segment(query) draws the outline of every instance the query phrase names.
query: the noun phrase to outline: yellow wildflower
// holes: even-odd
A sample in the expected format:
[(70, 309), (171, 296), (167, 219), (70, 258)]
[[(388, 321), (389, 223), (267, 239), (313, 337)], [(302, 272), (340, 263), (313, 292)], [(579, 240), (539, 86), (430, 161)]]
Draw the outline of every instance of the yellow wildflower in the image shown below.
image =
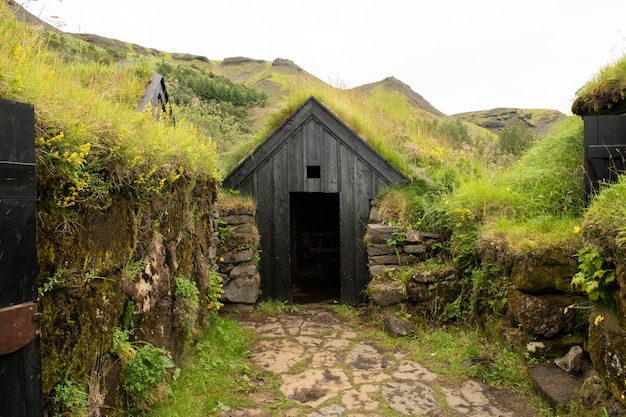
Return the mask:
[(594, 321), (594, 325), (597, 326), (603, 321), (605, 317), (602, 315), (597, 315)]

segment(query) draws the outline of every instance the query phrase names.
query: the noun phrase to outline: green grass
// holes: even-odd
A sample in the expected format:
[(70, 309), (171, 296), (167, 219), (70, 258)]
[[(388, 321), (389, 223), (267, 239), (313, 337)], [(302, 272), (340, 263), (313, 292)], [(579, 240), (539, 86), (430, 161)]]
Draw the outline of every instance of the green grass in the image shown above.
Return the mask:
[(296, 304), (291, 304), (286, 301), (282, 301), (274, 299), (270, 299), (265, 301), (259, 302), (251, 313), (251, 316), (256, 317), (266, 317), (273, 316), (279, 314), (295, 312), (303, 310), (303, 306)]
[(208, 329), (195, 345), (187, 349), (182, 360), (180, 377), (171, 384), (171, 394), (168, 399), (160, 403), (146, 415), (150, 417), (166, 417), (211, 416), (234, 407), (250, 405), (252, 401), (247, 398), (247, 394), (255, 391), (254, 380), (272, 378), (252, 368), (249, 363), (249, 346), (255, 336), (253, 332), (239, 326), (235, 321), (230, 319), (216, 318), (210, 324)]

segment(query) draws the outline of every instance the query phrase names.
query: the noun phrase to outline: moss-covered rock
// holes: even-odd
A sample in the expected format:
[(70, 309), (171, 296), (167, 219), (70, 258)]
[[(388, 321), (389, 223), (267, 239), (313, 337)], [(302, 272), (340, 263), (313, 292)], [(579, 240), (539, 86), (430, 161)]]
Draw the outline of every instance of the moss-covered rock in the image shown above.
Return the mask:
[(613, 394), (620, 399), (626, 390), (626, 331), (618, 322), (614, 314), (610, 312), (597, 310), (592, 313), (589, 318), (589, 337), (588, 348), (591, 359), (596, 369), (609, 385)]
[(576, 262), (570, 257), (566, 257), (558, 261), (556, 260), (543, 261), (534, 259), (524, 259), (516, 261), (513, 266), (511, 273), (511, 281), (515, 286), (519, 290), (527, 293), (538, 294), (569, 291), (571, 280), (578, 270)]
[(528, 332), (532, 335), (548, 338), (561, 334), (569, 333), (573, 330), (576, 323), (574, 310), (566, 307), (579, 303), (581, 299), (574, 297), (561, 294), (550, 294), (540, 295), (526, 294), (518, 290), (514, 289), (508, 292), (508, 315), (515, 323), (520, 325)]
[(380, 307), (386, 307), (398, 304), (406, 299), (406, 286), (401, 282), (388, 279), (382, 275), (374, 278), (367, 286), (367, 293), (375, 304)]

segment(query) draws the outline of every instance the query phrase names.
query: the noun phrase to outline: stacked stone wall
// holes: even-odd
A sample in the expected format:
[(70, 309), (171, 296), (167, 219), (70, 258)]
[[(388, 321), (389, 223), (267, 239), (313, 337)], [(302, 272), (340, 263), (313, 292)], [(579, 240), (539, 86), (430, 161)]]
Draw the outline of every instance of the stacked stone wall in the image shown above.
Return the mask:
[(224, 309), (249, 309), (258, 301), (260, 284), (260, 275), (258, 269), (259, 236), (255, 221), (255, 213), (252, 209), (239, 207), (222, 214), (219, 226), (217, 260), (218, 270), (223, 282), (224, 293), (222, 294), (221, 301), (226, 304)]
[(384, 225), (377, 214), (377, 208), (373, 206), (365, 238), (368, 256), (368, 262), (371, 279), (367, 291), (374, 304), (383, 308), (402, 305), (404, 309), (423, 315), (429, 315), (437, 312), (441, 307), (455, 299), (460, 292), (456, 271), (449, 266), (427, 271), (419, 268), (418, 264), (427, 260), (435, 254), (435, 244), (439, 242), (439, 235), (398, 226)]
[(508, 316), (512, 325), (523, 330), (528, 340), (532, 340), (532, 353), (541, 356), (556, 357), (564, 355), (573, 345), (583, 345), (583, 327), (580, 322), (578, 306), (583, 306), (584, 298), (571, 293), (570, 282), (578, 267), (575, 258), (569, 253), (557, 251), (532, 258), (519, 259), (513, 262), (510, 278), (513, 287), (508, 291)]

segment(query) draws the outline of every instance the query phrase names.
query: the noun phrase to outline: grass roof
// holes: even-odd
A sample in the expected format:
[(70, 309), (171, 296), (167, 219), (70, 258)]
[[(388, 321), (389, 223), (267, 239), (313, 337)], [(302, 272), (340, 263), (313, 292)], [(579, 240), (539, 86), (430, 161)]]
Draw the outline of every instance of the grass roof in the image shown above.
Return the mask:
[(626, 56), (625, 56), (613, 63), (608, 65), (599, 71), (595, 76), (576, 92), (576, 98), (572, 106), (572, 111), (574, 114), (581, 115), (588, 113), (605, 113), (610, 112), (618, 107), (626, 106), (623, 102), (626, 98)]

